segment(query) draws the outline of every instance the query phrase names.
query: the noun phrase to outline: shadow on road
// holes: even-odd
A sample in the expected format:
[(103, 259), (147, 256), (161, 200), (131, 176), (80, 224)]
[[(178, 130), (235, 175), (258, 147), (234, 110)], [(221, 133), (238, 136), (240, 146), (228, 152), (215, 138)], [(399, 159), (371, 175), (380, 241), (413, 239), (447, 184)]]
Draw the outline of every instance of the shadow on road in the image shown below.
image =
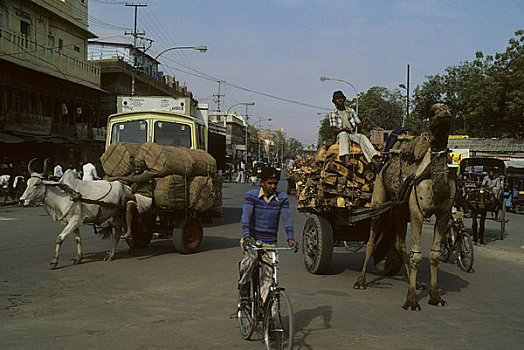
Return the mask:
[(210, 227), (226, 225), (236, 223), (240, 223), (240, 221), (242, 213), (242, 208), (240, 207), (224, 207), (222, 208), (223, 212), (223, 218), (218, 218), (213, 220), (213, 223), (203, 225), (205, 226), (203, 227)]
[[(294, 313), (295, 319), (295, 337), (293, 345), (293, 349), (313, 349), (313, 347), (307, 343), (307, 338), (314, 332), (331, 328), (332, 311), (332, 307), (324, 305), (325, 306), (319, 306), (313, 309), (305, 309)], [(320, 318), (321, 326), (310, 326), (313, 320), (318, 318)], [(319, 324), (317, 320), (316, 324)]]

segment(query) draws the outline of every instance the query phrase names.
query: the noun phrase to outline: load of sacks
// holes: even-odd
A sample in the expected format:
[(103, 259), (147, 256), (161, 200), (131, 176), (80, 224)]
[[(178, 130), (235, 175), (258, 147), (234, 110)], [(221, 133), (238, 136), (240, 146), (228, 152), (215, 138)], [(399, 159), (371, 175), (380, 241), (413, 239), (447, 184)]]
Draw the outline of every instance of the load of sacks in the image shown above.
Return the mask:
[(222, 179), (217, 174), (216, 160), (209, 154), (202, 150), (196, 150), (179, 147), (163, 146), (149, 142), (144, 144), (118, 143), (111, 144), (100, 159), (105, 172), (108, 176), (126, 176), (132, 174), (134, 158), (145, 160), (148, 170), (154, 174), (156, 184), (154, 192), (154, 202), (156, 207), (177, 210), (191, 209), (197, 212), (213, 212), (221, 215), (222, 199)]

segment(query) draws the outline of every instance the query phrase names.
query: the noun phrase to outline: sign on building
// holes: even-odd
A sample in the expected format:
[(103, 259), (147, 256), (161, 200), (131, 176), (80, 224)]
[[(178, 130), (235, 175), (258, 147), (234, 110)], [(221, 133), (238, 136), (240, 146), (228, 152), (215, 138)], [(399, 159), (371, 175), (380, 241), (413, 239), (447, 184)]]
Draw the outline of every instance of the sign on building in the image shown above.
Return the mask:
[(451, 162), (450, 166), (453, 167), (458, 167), (462, 159), (469, 158), (470, 154), (470, 150), (468, 149), (450, 149)]
[(37, 135), (50, 135), (52, 126), (52, 118), (50, 117), (38, 115), (24, 113), (18, 114), (11, 113), (7, 115), (5, 127), (7, 131), (8, 130), (23, 133)]

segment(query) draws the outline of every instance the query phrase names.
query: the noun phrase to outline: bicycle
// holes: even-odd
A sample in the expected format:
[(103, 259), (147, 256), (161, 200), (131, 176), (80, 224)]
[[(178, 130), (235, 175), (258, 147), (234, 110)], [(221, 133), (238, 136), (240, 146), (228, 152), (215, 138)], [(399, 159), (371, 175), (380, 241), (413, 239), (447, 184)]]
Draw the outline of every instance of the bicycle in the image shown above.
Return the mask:
[[(253, 244), (249, 244), (248, 248), (258, 252), (257, 261), (249, 282), (249, 294), (248, 298), (239, 296), (237, 316), (241, 335), (243, 339), (249, 339), (260, 322), (263, 322), (263, 338), (267, 349), (291, 349), (294, 337), (294, 320), (293, 311), (290, 300), (283, 287), (280, 287), (278, 283), (278, 272), (279, 266), (278, 257), (276, 253), (279, 250), (293, 250), (293, 247), (264, 247), (262, 243), (258, 241)], [(260, 287), (261, 269), (262, 265), (268, 265), (272, 270), (272, 282), (265, 303), (262, 299)], [(261, 258), (263, 254), (270, 254), (271, 263), (268, 263)]]
[(457, 212), (451, 219), (451, 227), (447, 234), (441, 239), (440, 247), (441, 253), (441, 261), (446, 262), (448, 261), (451, 254), (455, 252), (457, 264), (459, 268), (466, 272), (472, 272), (474, 258), (473, 245), (470, 235), (466, 232), (463, 220), (463, 212)]

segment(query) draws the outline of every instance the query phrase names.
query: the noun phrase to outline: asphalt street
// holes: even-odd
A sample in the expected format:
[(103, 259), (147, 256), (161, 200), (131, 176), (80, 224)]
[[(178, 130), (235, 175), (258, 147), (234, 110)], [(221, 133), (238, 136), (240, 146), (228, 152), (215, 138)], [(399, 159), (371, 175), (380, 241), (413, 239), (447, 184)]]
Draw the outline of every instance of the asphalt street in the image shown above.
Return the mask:
[[(245, 341), (240, 337), (236, 319), (232, 316), (236, 310), (237, 263), (242, 255), (239, 247), (241, 206), (244, 194), (251, 187), (246, 184), (224, 183), (224, 218), (205, 227), (203, 243), (199, 252), (187, 256), (174, 252), (171, 239), (154, 239), (149, 247), (130, 257), (123, 241), (113, 262), (102, 261), (112, 242), (96, 237), (89, 226), (82, 227), (84, 264), (72, 265), (76, 250), (73, 236), (63, 243), (58, 269), (51, 270), (48, 266), (61, 225), (51, 220), (42, 208), (0, 207), (0, 349), (134, 349), (138, 350), (177, 349), (264, 349), (260, 340)], [(369, 289), (357, 290), (352, 288), (361, 268), (365, 252), (350, 253), (336, 247), (329, 275), (311, 275), (304, 267), (302, 253), (281, 253), (281, 285), (286, 287), (293, 304), (296, 322), (295, 349), (521, 349), (524, 338), (524, 273), (524, 215), (508, 213), (507, 236), (500, 241), (498, 223), (487, 220), (487, 246), (475, 246), (474, 273), (464, 273), (455, 263), (439, 263), (439, 286), (447, 307), (429, 306), (427, 289), (419, 292), (421, 312), (402, 310), (408, 286), (403, 268), (394, 278), (368, 274)], [(423, 230), (423, 262), (419, 270), (419, 280), (429, 285), (429, 247), (432, 237), (432, 224), (426, 223)], [(296, 234), (299, 243), (306, 216), (296, 211), (296, 200), (292, 196), (291, 203)], [(280, 237), (283, 243), (285, 236), (281, 228)]]

